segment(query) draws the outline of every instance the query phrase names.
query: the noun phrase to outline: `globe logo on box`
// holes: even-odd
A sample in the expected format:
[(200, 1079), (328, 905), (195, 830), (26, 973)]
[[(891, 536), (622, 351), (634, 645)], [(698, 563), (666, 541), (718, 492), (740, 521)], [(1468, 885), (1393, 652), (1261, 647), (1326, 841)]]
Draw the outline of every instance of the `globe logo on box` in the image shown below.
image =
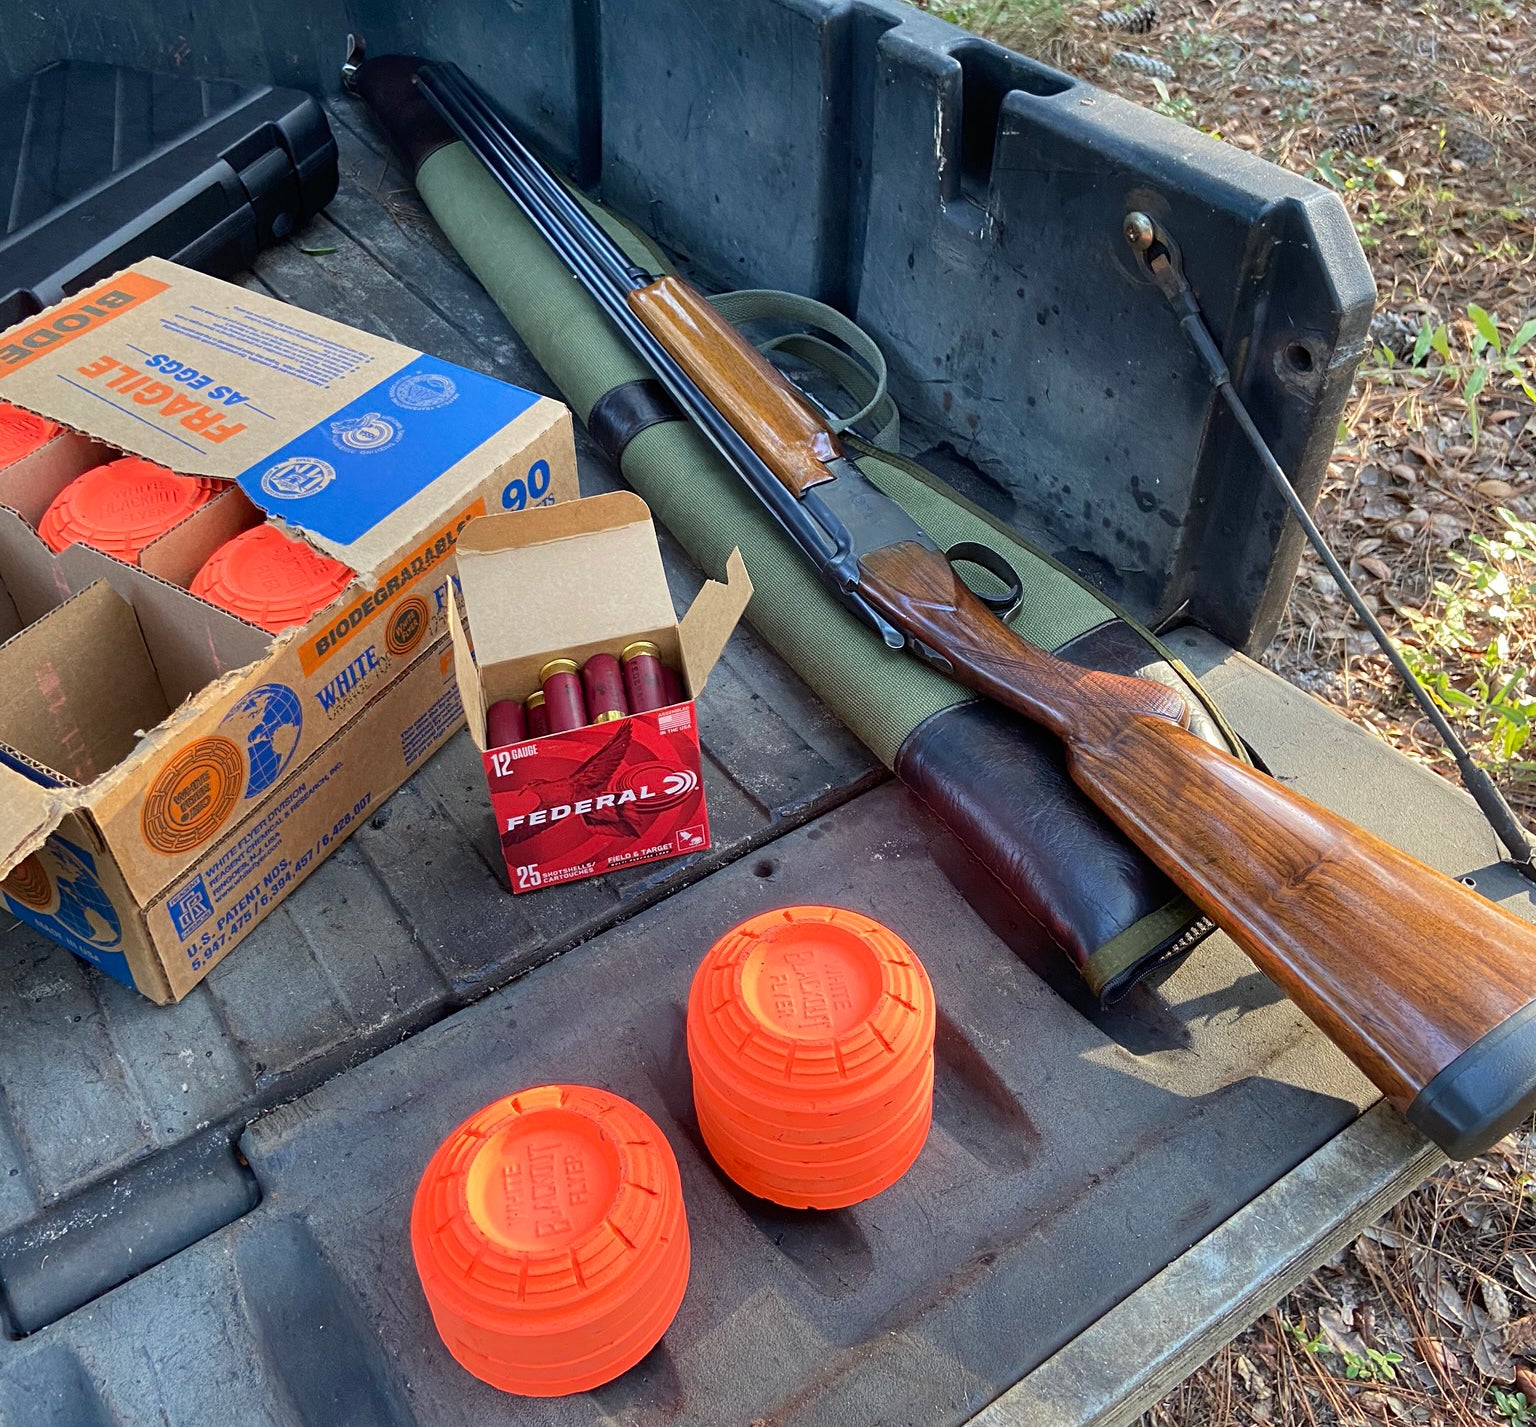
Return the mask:
[(269, 683), (257, 687), (231, 709), (220, 725), (226, 733), (243, 743), (249, 770), (245, 798), (261, 795), (276, 782), (291, 761), (299, 746), (303, 720), (302, 704), (294, 690), (282, 683)]
[(117, 913), (96, 875), (90, 854), (56, 834), (41, 851), (27, 858), (7, 881), (3, 896), (10, 910), (20, 918), (51, 931), (64, 944), (86, 955), (92, 949), (107, 951), (119, 946), (122, 926)]
[(301, 499), (317, 494), (334, 480), (336, 473), (334, 467), (324, 460), (311, 457), (296, 457), (279, 462), (263, 473), (260, 482), (262, 490), (269, 496), (283, 500)]

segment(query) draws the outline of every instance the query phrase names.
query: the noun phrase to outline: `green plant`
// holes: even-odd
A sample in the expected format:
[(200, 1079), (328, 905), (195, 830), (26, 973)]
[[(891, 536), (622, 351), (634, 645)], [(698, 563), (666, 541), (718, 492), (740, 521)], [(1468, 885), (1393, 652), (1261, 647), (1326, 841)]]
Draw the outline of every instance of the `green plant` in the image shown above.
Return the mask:
[(1368, 1347), (1363, 1355), (1345, 1351), (1343, 1357), (1347, 1377), (1351, 1380), (1382, 1382), (1396, 1382), (1395, 1365), (1404, 1361), (1401, 1354)]
[(948, 3), (928, 0), (923, 7), (963, 29), (1038, 56), (1045, 52), (1071, 28), (1069, 0), (952, 0)]
[(1187, 95), (1181, 94), (1174, 97), (1164, 79), (1153, 77), (1152, 82), (1158, 96), (1151, 106), (1153, 111), (1193, 127), (1197, 127), (1197, 111), (1194, 103)]
[(1531, 1422), (1536, 1409), (1523, 1392), (1507, 1392), (1495, 1386), (1490, 1388), (1495, 1411), (1514, 1427), (1524, 1427)]
[(1503, 376), (1516, 381), (1531, 402), (1536, 402), (1536, 390), (1532, 384), (1525, 364), (1518, 355), (1536, 334), (1536, 317), (1525, 321), (1506, 346), (1502, 343), (1498, 320), (1477, 304), (1468, 304), (1468, 315), (1475, 326), (1471, 341), (1471, 358), (1462, 393), (1467, 405), (1475, 444), (1479, 434), (1477, 399), (1493, 376)]
[(1391, 217), (1391, 212), (1381, 203), (1382, 184), (1392, 189), (1402, 189), (1406, 183), (1406, 176), (1376, 155), (1362, 155), (1330, 147), (1319, 154), (1314, 166), (1315, 176), (1351, 200), (1355, 212), (1354, 225), (1363, 247), (1377, 246), (1381, 240), (1380, 233)]
[(1332, 1353), (1332, 1347), (1327, 1343), (1325, 1332), (1321, 1330), (1314, 1336), (1309, 1337), (1304, 1322), (1296, 1325), (1282, 1319), (1281, 1326), (1286, 1335), (1292, 1338), (1303, 1352), (1312, 1355)]
[(1457, 573), (1451, 581), (1437, 581), (1432, 592), (1439, 612), (1404, 611), (1418, 639), (1403, 646), (1404, 657), (1436, 702), (1454, 720), (1467, 725), (1485, 738), (1489, 755), (1512, 776), (1528, 780), (1536, 771), (1536, 763), (1520, 760), (1536, 716), (1536, 681), (1517, 641), (1536, 613), (1536, 526), (1500, 508), (1501, 534), (1471, 536), (1476, 555), (1453, 552), (1448, 556)]
[[(1474, 447), (1481, 435), (1480, 400), (1489, 389), (1516, 387), (1531, 401), (1536, 404), (1536, 382), (1529, 362), (1536, 333), (1536, 318), (1527, 319), (1505, 343), (1498, 319), (1476, 303), (1468, 305), (1467, 318), (1471, 330), (1464, 347), (1452, 347), (1453, 326), (1424, 318), (1406, 360), (1407, 367), (1450, 380), (1458, 387), (1466, 406)], [(1398, 362), (1387, 349), (1377, 349), (1374, 364), (1362, 371), (1364, 376), (1389, 379)]]

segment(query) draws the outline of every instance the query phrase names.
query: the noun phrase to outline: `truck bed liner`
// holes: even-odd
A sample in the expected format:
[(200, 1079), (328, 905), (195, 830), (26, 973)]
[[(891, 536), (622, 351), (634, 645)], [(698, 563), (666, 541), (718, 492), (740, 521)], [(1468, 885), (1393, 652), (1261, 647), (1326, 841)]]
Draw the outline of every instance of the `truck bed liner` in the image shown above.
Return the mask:
[[(178, 1008), (157, 1009), (17, 923), (0, 930), (0, 1423), (314, 1424), (964, 1422), (1000, 1396), (988, 1422), (1086, 1421), (1122, 1421), (1138, 1399), (1236, 1330), (1339, 1237), (1413, 1183), (1436, 1155), (1384, 1109), (1374, 1090), (1222, 936), (1110, 1013), (1096, 1012), (1042, 956), (1038, 930), (983, 925), (941, 872), (931, 827), (777, 658), (739, 631), (700, 708), (717, 845), (709, 855), (514, 899), (505, 892), (478, 759), (464, 734), (442, 751)], [(431, 1149), (463, 1115), (501, 1093), (556, 1078), (604, 1085), (641, 1103), (669, 1135), (682, 1167), (694, 1247), (694, 1275), (678, 1323), (640, 1367), (597, 1393), (553, 1404), (502, 1397), (454, 1367), (432, 1332), (404, 1233), (411, 1192)], [(746, 914), (788, 901), (842, 902), (888, 921), (926, 960), (940, 1003), (936, 1124), (930, 1143), (905, 1180), (872, 1202), (832, 1215), (782, 1212), (736, 1193), (701, 1152), (681, 1034), (687, 979), (712, 938)], [(539, 390), (548, 384), (346, 107), (334, 105), (344, 184), (328, 214), (261, 260), (253, 281), (280, 296)], [(1170, 638), (1277, 776), (1527, 912), (1531, 900), (1464, 795), (1193, 628)], [(1105, 1314), (1142, 1360), (1089, 1383), (1082, 1346)], [(1180, 1324), (1167, 1305), (1179, 1275), (1207, 1290)], [(610, 487), (613, 472), (581, 437), (584, 490)], [(700, 576), (669, 549), (675, 591), (690, 595)]]

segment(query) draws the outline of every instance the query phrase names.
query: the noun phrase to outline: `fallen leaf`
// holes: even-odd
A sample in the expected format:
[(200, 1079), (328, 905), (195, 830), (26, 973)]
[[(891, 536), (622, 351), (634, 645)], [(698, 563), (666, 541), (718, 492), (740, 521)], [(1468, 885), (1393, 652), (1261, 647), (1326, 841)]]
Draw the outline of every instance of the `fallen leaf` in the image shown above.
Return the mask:
[(1459, 1379), (1463, 1370), (1462, 1362), (1458, 1355), (1441, 1339), (1427, 1337), (1416, 1340), (1416, 1346), (1423, 1361), (1440, 1374), (1452, 1380)]
[(1529, 1253), (1515, 1252), (1507, 1255), (1505, 1260), (1520, 1290), (1529, 1298), (1536, 1299), (1536, 1260)]
[(1354, 1328), (1353, 1312), (1341, 1312), (1331, 1307), (1322, 1307), (1318, 1313), (1319, 1325), (1337, 1352), (1364, 1356), (1367, 1347)]
[(1524, 1394), (1529, 1402), (1536, 1402), (1536, 1373), (1525, 1367), (1517, 1367), (1515, 1375), (1516, 1390)]
[(1438, 1277), (1431, 1287), (1431, 1306), (1440, 1318), (1459, 1329), (1468, 1327), (1470, 1321), (1466, 1303), (1454, 1286), (1443, 1277)]
[(1461, 519), (1446, 512), (1438, 512), (1428, 516), (1425, 523), (1426, 529), (1432, 540), (1444, 548), (1454, 543), (1466, 534), (1467, 527)]
[(1385, 1258), (1379, 1245), (1362, 1235), (1353, 1242), (1352, 1249), (1353, 1255), (1362, 1268), (1368, 1273), (1381, 1276), (1386, 1270)]
[(1366, 556), (1357, 561), (1360, 567), (1375, 578), (1382, 580), (1390, 580), (1392, 576), (1391, 569), (1384, 560), (1374, 556)]
[(1497, 1382), (1512, 1382), (1514, 1378), (1514, 1359), (1504, 1348), (1502, 1330), (1495, 1329), (1479, 1334), (1473, 1346), (1473, 1362), (1480, 1372)]
[(1273, 1390), (1248, 1356), (1238, 1351), (1232, 1358), (1234, 1368), (1250, 1401), (1266, 1400), (1273, 1396)]
[(1480, 1296), (1487, 1311), (1489, 1325), (1502, 1326), (1510, 1322), (1511, 1314), (1509, 1299), (1503, 1287), (1490, 1277), (1482, 1276), (1479, 1281)]
[[(1505, 1332), (1504, 1345), (1508, 1352), (1536, 1363), (1536, 1315), (1529, 1315), (1515, 1320), (1509, 1324)], [(1532, 1394), (1532, 1401), (1536, 1403), (1536, 1394)]]
[(1492, 500), (1502, 500), (1507, 499), (1515, 494), (1516, 488), (1509, 482), (1497, 479), (1487, 479), (1477, 482), (1474, 489), (1480, 494)]

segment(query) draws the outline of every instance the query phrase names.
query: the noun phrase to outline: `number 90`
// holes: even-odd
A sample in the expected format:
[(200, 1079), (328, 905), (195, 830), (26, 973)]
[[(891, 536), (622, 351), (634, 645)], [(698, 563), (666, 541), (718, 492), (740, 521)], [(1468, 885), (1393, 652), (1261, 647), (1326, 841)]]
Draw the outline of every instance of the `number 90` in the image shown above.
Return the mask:
[(515, 478), (506, 485), (501, 496), (503, 507), (510, 510), (520, 510), (531, 504), (537, 504), (548, 492), (552, 479), (550, 467), (546, 460), (540, 459), (529, 468), (525, 478)]

